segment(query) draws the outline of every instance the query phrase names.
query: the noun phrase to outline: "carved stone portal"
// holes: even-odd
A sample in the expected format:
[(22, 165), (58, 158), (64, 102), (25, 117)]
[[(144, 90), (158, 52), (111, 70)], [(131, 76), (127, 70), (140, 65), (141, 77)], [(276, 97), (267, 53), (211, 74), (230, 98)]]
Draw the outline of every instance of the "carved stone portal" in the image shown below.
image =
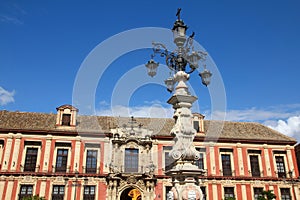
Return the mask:
[(151, 200), (155, 199), (155, 194), (154, 190), (156, 181), (157, 180), (153, 178), (145, 175), (139, 174), (132, 175), (124, 174), (110, 174), (107, 179), (108, 185), (108, 190), (107, 192), (108, 196), (107, 200), (121, 200), (122, 195), (129, 195), (133, 196), (138, 200), (140, 199), (145, 200)]

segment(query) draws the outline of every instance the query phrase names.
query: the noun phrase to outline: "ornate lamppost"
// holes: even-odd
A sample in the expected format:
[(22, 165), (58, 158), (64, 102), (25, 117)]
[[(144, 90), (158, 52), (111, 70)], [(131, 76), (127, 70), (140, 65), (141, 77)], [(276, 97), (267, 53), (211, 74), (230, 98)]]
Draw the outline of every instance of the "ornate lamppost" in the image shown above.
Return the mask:
[[(186, 84), (189, 78), (190, 74), (194, 72), (199, 66), (199, 60), (204, 63), (207, 53), (202, 51), (194, 51), (193, 42), (194, 33), (187, 38), (186, 33), (187, 28), (180, 16), (181, 9), (179, 8), (176, 15), (178, 17), (172, 29), (176, 48), (174, 51), (170, 52), (164, 44), (153, 42), (153, 54), (150, 61), (146, 65), (148, 71), (148, 75), (152, 77), (156, 75), (156, 71), (159, 64), (153, 60), (153, 59), (156, 54), (160, 54), (161, 57), (165, 57), (166, 64), (170, 70), (174, 72), (174, 76), (167, 79), (165, 83), (169, 92), (173, 92), (172, 96), (168, 101), (169, 104), (173, 105), (175, 124), (170, 133), (175, 136), (175, 143), (170, 153), (171, 157), (176, 160), (174, 167), (170, 170), (165, 173), (172, 177), (173, 187), (168, 195), (168, 199), (181, 200), (202, 200), (203, 196), (199, 184), (198, 177), (203, 175), (205, 172), (192, 163), (199, 158), (199, 154), (194, 147), (193, 142), (196, 132), (197, 131), (193, 128), (191, 107), (193, 102), (197, 100), (197, 97), (191, 95)], [(210, 79), (212, 75), (210, 71), (206, 69), (206, 65), (203, 63), (204, 70), (199, 74), (202, 80), (202, 83), (206, 86), (210, 83)]]

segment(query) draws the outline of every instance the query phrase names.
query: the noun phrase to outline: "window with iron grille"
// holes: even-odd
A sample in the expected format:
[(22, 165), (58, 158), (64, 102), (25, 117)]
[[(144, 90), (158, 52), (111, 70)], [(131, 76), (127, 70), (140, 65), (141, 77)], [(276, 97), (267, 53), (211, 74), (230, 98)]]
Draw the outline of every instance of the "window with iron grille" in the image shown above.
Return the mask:
[(260, 177), (260, 173), (259, 160), (258, 155), (250, 155), (250, 161), (251, 169), (251, 173), (253, 177)]
[(197, 165), (199, 169), (204, 169), (204, 154), (203, 153), (199, 153), (199, 159), (195, 161), (196, 167)]
[(70, 126), (71, 122), (70, 124), (71, 120), (71, 114), (63, 114), (62, 117), (62, 125), (65, 126)]
[(57, 149), (56, 167), (55, 170), (57, 172), (66, 172), (67, 167), (68, 155), (68, 149)]
[(25, 160), (24, 167), (24, 171), (27, 172), (35, 172), (36, 168), (37, 157), (38, 153), (38, 148), (27, 148)]
[(200, 188), (202, 192), (203, 196), (203, 199), (201, 200), (206, 200), (207, 199), (206, 188), (205, 186), (201, 186)]
[(222, 168), (223, 176), (232, 176), (231, 161), (231, 156), (226, 154), (222, 154), (221, 156), (222, 164)]
[(96, 150), (87, 150), (86, 161), (86, 173), (96, 173), (97, 171), (97, 157), (98, 151)]
[(94, 200), (95, 198), (95, 186), (84, 186), (84, 191), (83, 200)]
[(29, 197), (33, 195), (33, 185), (21, 185), (20, 190), (19, 196), (19, 200), (22, 200), (24, 198)]
[(234, 187), (224, 187), (224, 194), (225, 200), (231, 197), (234, 198), (235, 197), (234, 192)]
[(285, 168), (284, 157), (282, 156), (275, 156), (277, 170), (278, 176), (279, 177), (281, 178), (286, 177), (286, 172)]
[(193, 123), (194, 128), (198, 134), (200, 131), (199, 121), (194, 120)]
[(168, 195), (172, 188), (172, 186), (166, 186), (165, 189), (165, 199), (168, 199)]
[(64, 200), (65, 186), (63, 185), (53, 185), (52, 198), (52, 200)]
[(173, 166), (175, 161), (172, 157), (172, 156), (169, 155), (169, 152), (164, 152), (165, 160), (165, 171), (167, 171), (171, 169), (172, 169)]
[(280, 189), (281, 193), (281, 200), (291, 200), (290, 189), (288, 188), (282, 188)]
[(138, 161), (139, 159), (138, 154), (139, 150), (138, 149), (134, 149), (129, 148), (125, 149), (125, 172), (138, 172)]
[(254, 199), (256, 200), (260, 197), (262, 196), (263, 188), (253, 188), (254, 195)]

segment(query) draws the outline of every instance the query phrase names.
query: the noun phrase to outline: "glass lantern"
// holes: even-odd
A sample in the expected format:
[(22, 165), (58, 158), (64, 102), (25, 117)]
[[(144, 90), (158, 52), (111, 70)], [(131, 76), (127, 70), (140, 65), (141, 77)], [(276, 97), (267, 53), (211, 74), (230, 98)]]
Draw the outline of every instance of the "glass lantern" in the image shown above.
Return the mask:
[(174, 42), (176, 45), (182, 47), (184, 44), (186, 40), (186, 31), (188, 27), (186, 26), (182, 20), (176, 20), (172, 29), (173, 32)]
[(190, 64), (190, 67), (194, 69), (198, 68), (199, 64), (198, 66), (198, 61), (199, 61), (201, 57), (200, 56), (196, 51), (192, 51), (192, 53), (188, 56), (188, 60)]
[(212, 74), (209, 70), (205, 69), (203, 69), (205, 70), (198, 75), (200, 76), (202, 80), (202, 84), (205, 84), (203, 85), (208, 86), (210, 83), (211, 78)]
[(174, 89), (175, 81), (173, 77), (170, 77), (164, 81), (167, 87), (167, 90), (171, 93)]
[(157, 66), (158, 68), (159, 63), (156, 63), (152, 58), (150, 61), (149, 60), (147, 64), (145, 64), (145, 65), (148, 71), (148, 75), (152, 77), (156, 75), (157, 71)]

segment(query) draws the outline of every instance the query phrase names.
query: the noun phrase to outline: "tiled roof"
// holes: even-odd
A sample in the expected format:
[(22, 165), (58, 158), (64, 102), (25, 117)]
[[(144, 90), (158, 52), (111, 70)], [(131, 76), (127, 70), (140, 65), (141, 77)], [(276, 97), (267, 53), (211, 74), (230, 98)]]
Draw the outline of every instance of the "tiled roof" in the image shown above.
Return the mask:
[[(121, 117), (99, 116), (77, 116), (77, 127), (74, 129), (59, 127), (56, 126), (56, 114), (37, 113), (27, 112), (18, 112), (0, 111), (0, 130), (21, 131), (21, 130), (32, 131), (39, 131), (44, 132), (59, 131), (72, 132), (76, 131), (81, 132), (104, 132), (109, 133), (112, 128), (120, 127), (125, 124), (129, 125), (130, 118)], [(214, 139), (243, 140), (252, 140), (277, 141), (291, 143), (296, 143), (296, 140), (258, 123), (248, 122), (227, 122), (204, 120), (204, 126), (206, 138)], [(169, 133), (174, 123), (173, 119), (161, 118), (135, 118), (137, 124), (142, 124), (143, 128), (151, 130), (155, 136), (169, 136)], [(199, 138), (204, 137), (204, 135), (200, 135)]]

